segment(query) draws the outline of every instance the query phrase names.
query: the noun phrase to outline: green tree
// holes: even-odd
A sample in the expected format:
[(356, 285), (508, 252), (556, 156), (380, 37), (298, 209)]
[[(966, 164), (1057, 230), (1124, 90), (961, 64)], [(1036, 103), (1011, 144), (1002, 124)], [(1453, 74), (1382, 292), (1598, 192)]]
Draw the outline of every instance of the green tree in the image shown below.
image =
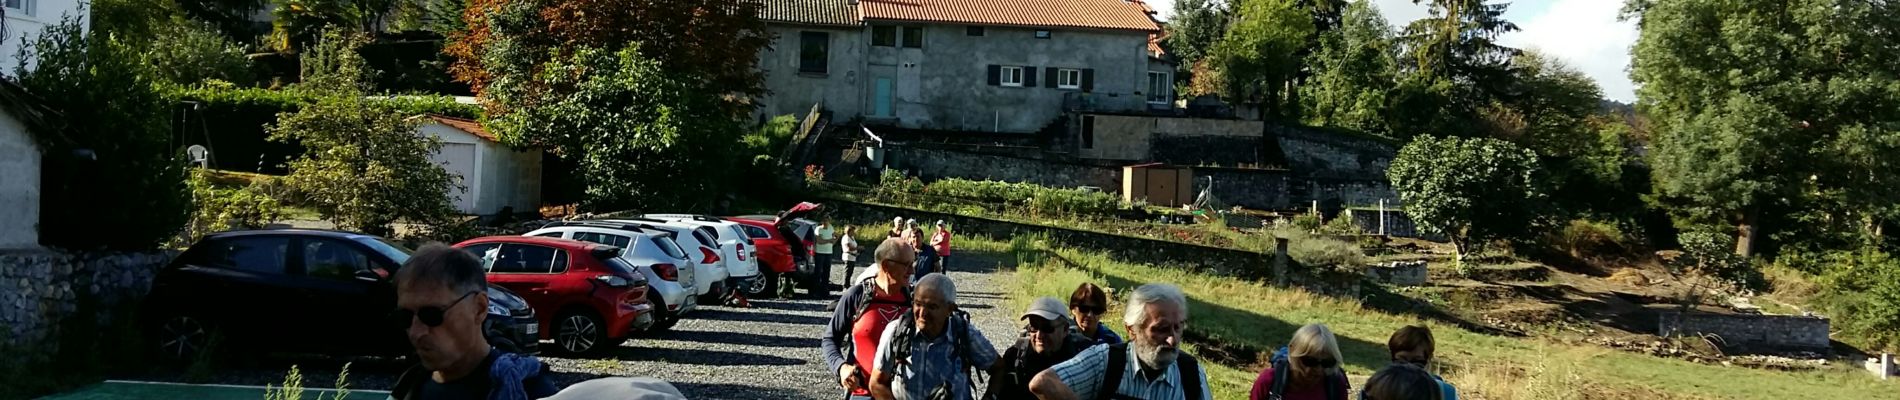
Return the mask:
[(1640, 105), (1652, 118), (1652, 158), (1658, 203), (1665, 204), (1683, 227), (1734, 226), (1738, 254), (1751, 255), (1762, 236), (1782, 237), (1790, 243), (1822, 248), (1850, 248), (1883, 241), (1881, 226), (1894, 222), (1900, 207), (1900, 166), (1892, 155), (1900, 153), (1900, 74), (1898, 33), (1888, 28), (1900, 21), (1900, 6), (1885, 2), (1743, 0), (1739, 1), (1685, 0), (1663, 2), (1631, 1), (1625, 15), (1638, 21), (1641, 32), (1633, 51), (1632, 78), (1638, 85)]
[[(488, 123), (507, 142), (548, 145), (564, 156), (577, 158), (587, 198), (583, 204), (593, 209), (636, 207), (655, 209), (693, 206), (687, 202), (696, 197), (676, 195), (680, 193), (717, 193), (737, 157), (730, 156), (745, 131), (725, 110), (722, 99), (712, 95), (710, 84), (699, 76), (666, 69), (659, 63), (641, 56), (637, 46), (613, 51), (582, 46), (571, 55), (553, 59), (531, 82), (500, 78), (486, 93), (493, 105), (512, 111), (491, 118)], [(562, 92), (531, 90), (536, 86), (571, 88)], [(498, 65), (500, 60), (489, 60), (489, 65)]]
[(1178, 68), (1175, 76), (1178, 82), (1190, 82), (1193, 75), (1192, 66), (1204, 59), (1215, 44), (1221, 40), (1226, 30), (1230, 13), (1220, 0), (1182, 0), (1174, 3), (1173, 15), (1166, 25), (1167, 35), (1162, 44), (1169, 54), (1176, 58)]
[(1386, 122), (1386, 104), (1397, 74), (1395, 59), (1397, 55), (1393, 31), (1374, 5), (1366, 0), (1352, 2), (1345, 10), (1339, 28), (1320, 33), (1319, 48), (1305, 61), (1314, 75), (1302, 84), (1300, 99), (1307, 122), (1314, 125), (1339, 127), (1383, 135), (1391, 133)]
[(1230, 101), (1262, 105), (1264, 116), (1270, 119), (1283, 117), (1296, 113), (1295, 107), (1289, 107), (1287, 94), (1301, 67), (1299, 53), (1314, 30), (1310, 14), (1295, 5), (1294, 0), (1239, 0), (1235, 6), (1236, 15), (1226, 34), (1210, 53), (1211, 62), (1224, 82), (1223, 96)]
[(1421, 134), (1458, 135), (1479, 133), (1466, 127), (1482, 124), (1482, 111), (1497, 101), (1505, 100), (1514, 81), (1510, 62), (1518, 50), (1497, 44), (1496, 39), (1503, 34), (1519, 30), (1516, 25), (1502, 18), (1508, 3), (1487, 4), (1481, 0), (1413, 0), (1428, 4), (1430, 15), (1410, 23), (1398, 40), (1404, 56), (1400, 65), (1403, 75), (1395, 92), (1389, 125), (1402, 131), (1398, 136), (1405, 137)]
[(273, 49), (284, 52), (297, 52), (320, 39), (326, 30), (343, 29), (359, 34), (374, 34), (382, 31), (386, 21), (396, 10), (397, 0), (272, 0), (272, 29), (266, 43)]
[(247, 86), (252, 83), (253, 75), (242, 47), (223, 36), (212, 25), (175, 16), (156, 30), (156, 34), (167, 39), (154, 42), (143, 50), (143, 57), (152, 67), (158, 78), (173, 83), (187, 85), (214, 79)]
[[(43, 116), (62, 129), (35, 132), (44, 147), (42, 201), (41, 243), (66, 248), (148, 249), (163, 243), (179, 231), (188, 217), (190, 202), (184, 186), (185, 172), (180, 149), (169, 146), (172, 131), (166, 102), (151, 83), (151, 69), (140, 60), (135, 47), (146, 43), (121, 41), (99, 31), (85, 32), (81, 21), (68, 15), (59, 24), (46, 27), (24, 47), (15, 73), (19, 84), (59, 115)], [(112, 226), (110, 235), (98, 235), (101, 226)]]
[(301, 89), (320, 94), (316, 102), (296, 112), (281, 114), (278, 120), (267, 128), (272, 140), (299, 143), (308, 150), (290, 163), (284, 183), (323, 217), (342, 228), (391, 237), (395, 221), (435, 225), (445, 222), (452, 213), (451, 196), (465, 195), (456, 178), (429, 158), (442, 147), (439, 139), (418, 133), (419, 120), (403, 113), (391, 102), (367, 98), (362, 88), (363, 62), (355, 52), (365, 38), (331, 30), (311, 49), (307, 69)]
[(134, 4), (142, 8), (156, 9), (155, 5), (171, 6), (175, 5), (175, 9), (191, 19), (211, 24), (230, 39), (247, 43), (251, 42), (256, 36), (266, 33), (256, 29), (254, 19), (256, 14), (268, 4), (270, 0), (181, 0), (165, 1), (117, 0), (127, 3)]
[(1540, 206), (1544, 196), (1534, 185), (1534, 177), (1539, 174), (1539, 163), (1534, 153), (1505, 141), (1490, 138), (1420, 137), (1401, 149), (1388, 170), (1388, 178), (1400, 196), (1407, 214), (1423, 229), (1447, 234), (1456, 248), (1458, 260), (1478, 249), (1484, 243), (1499, 239), (1523, 239), (1541, 223)]

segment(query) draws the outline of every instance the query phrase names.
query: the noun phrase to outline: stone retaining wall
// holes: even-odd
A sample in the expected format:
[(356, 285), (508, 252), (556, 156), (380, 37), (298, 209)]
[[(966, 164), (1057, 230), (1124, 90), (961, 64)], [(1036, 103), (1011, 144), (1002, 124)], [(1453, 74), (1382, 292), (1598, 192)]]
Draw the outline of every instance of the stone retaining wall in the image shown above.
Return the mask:
[[(149, 291), (156, 272), (177, 254), (170, 251), (140, 252), (96, 252), (20, 251), (16, 252), (0, 252), (0, 347), (32, 350), (35, 354), (19, 354), (19, 356), (49, 356), (57, 353), (60, 327), (70, 318), (87, 318), (82, 313), (91, 313), (92, 322), (103, 328), (129, 316), (112, 315), (112, 310), (119, 310), (142, 299)], [(89, 306), (82, 309), (82, 302)]]
[(928, 180), (951, 178), (1024, 182), (1059, 188), (1072, 188), (1080, 186), (1093, 186), (1110, 193), (1119, 193), (1122, 185), (1121, 168), (1054, 162), (1045, 160), (930, 148), (920, 146), (892, 144), (889, 148), (894, 168), (913, 172)]
[(1660, 312), (1659, 335), (1667, 337), (1691, 335), (1712, 335), (1720, 338), (1731, 350), (1745, 353), (1802, 351), (1827, 353), (1831, 348), (1829, 334), (1829, 319), (1821, 317), (1770, 315)]

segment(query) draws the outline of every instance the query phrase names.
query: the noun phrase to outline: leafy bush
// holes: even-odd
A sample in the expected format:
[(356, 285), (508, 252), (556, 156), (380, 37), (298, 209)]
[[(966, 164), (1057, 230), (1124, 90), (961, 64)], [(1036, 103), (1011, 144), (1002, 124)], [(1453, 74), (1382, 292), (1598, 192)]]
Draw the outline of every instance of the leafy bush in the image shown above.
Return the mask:
[(881, 173), (879, 184), (874, 190), (874, 194), (877, 198), (889, 201), (904, 201), (924, 191), (924, 185), (916, 178), (907, 176), (900, 171), (893, 169), (886, 169)]
[(1303, 232), (1311, 233), (1316, 232), (1320, 229), (1323, 223), (1320, 217), (1316, 215), (1303, 213), (1292, 218), (1291, 222), (1292, 226)]
[(152, 41), (150, 45), (143, 47), (143, 57), (153, 68), (157, 78), (176, 84), (189, 85), (213, 79), (229, 82), (242, 86), (249, 86), (253, 80), (250, 62), (245, 57), (245, 51), (240, 45), (227, 39), (213, 26), (207, 23), (181, 18), (174, 18), (157, 28), (156, 35), (166, 39)]
[(1120, 200), (1107, 193), (1077, 189), (1061, 189), (1026, 183), (1016, 183), (996, 181), (978, 181), (950, 178), (931, 182), (922, 192), (932, 195), (959, 198), (988, 203), (1001, 204), (1011, 207), (1021, 207), (1036, 215), (1111, 214), (1123, 208)]
[(272, 195), (268, 181), (260, 180), (238, 189), (219, 188), (208, 171), (200, 169), (191, 172), (187, 185), (192, 195), (194, 210), (179, 245), (188, 245), (196, 242), (206, 234), (236, 229), (256, 229), (278, 220), (283, 216), (281, 203)]
[(1820, 278), (1820, 302), (1829, 311), (1836, 322), (1837, 335), (1868, 350), (1900, 351), (1900, 260), (1887, 253), (1875, 250), (1864, 250), (1857, 252), (1836, 252), (1823, 257), (1829, 265), (1827, 272)]
[(1720, 233), (1704, 231), (1691, 231), (1678, 234), (1678, 240), (1682, 247), (1682, 254), (1670, 267), (1673, 271), (1684, 272), (1694, 272), (1717, 278), (1727, 283), (1750, 289), (1765, 289), (1766, 283), (1759, 270), (1755, 269), (1747, 259), (1734, 253), (1736, 243), (1732, 236)]
[(1555, 249), (1578, 259), (1600, 260), (1626, 257), (1633, 249), (1628, 236), (1614, 224), (1584, 219), (1572, 220), (1560, 230), (1552, 232), (1546, 239)]
[(1483, 244), (1499, 239), (1512, 240), (1526, 239), (1541, 222), (1540, 205), (1545, 196), (1533, 185), (1539, 173), (1538, 158), (1533, 152), (1501, 140), (1486, 138), (1422, 137), (1403, 147), (1386, 173), (1394, 189), (1401, 197), (1408, 215), (1422, 230), (1447, 234), (1457, 249), (1457, 258), (1481, 249)]
[[(14, 117), (34, 128), (44, 152), (41, 242), (50, 246), (81, 249), (101, 248), (150, 249), (171, 240), (188, 220), (191, 209), (189, 194), (185, 190), (185, 163), (173, 142), (170, 107), (152, 85), (152, 71), (138, 56), (137, 47), (148, 43), (129, 43), (99, 31), (85, 32), (85, 21), (67, 15), (59, 24), (48, 26), (22, 48), (17, 82), (58, 115), (12, 110)], [(54, 130), (34, 125), (41, 119), (64, 129)], [(111, 234), (99, 234), (100, 227), (110, 227)]]
[(1302, 265), (1312, 267), (1332, 266), (1339, 267), (1354, 267), (1366, 264), (1366, 257), (1364, 252), (1358, 245), (1340, 240), (1308, 236), (1307, 237), (1291, 238), (1289, 245), (1288, 254), (1290, 258)]
[(391, 104), (363, 97), (360, 70), (364, 64), (352, 49), (361, 43), (360, 39), (331, 32), (310, 50), (310, 59), (335, 58), (328, 62), (315, 64), (335, 68), (304, 82), (320, 95), (315, 104), (283, 116), (268, 128), (274, 140), (301, 142), (309, 151), (289, 164), (291, 173), (283, 180), (326, 219), (340, 227), (386, 237), (393, 235), (392, 223), (401, 220), (425, 224), (441, 223), (454, 213), (448, 191), (466, 195), (453, 176), (429, 158), (442, 147), (439, 138), (417, 134), (418, 123)]
[(1361, 227), (1350, 217), (1342, 213), (1331, 221), (1329, 221), (1319, 228), (1320, 233), (1328, 235), (1358, 235), (1364, 233)]

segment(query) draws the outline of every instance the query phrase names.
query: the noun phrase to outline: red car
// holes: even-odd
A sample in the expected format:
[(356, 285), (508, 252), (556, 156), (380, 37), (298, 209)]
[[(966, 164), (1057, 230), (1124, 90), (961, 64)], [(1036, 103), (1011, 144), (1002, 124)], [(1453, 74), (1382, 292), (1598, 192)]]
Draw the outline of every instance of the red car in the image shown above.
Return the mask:
[[(809, 283), (817, 282), (810, 265), (815, 238), (813, 234), (816, 224), (800, 219), (820, 207), (811, 203), (801, 203), (783, 214), (787, 220), (783, 227), (775, 223), (780, 217), (768, 215), (752, 215), (726, 218), (726, 220), (741, 224), (747, 234), (753, 241), (759, 263), (765, 278), (765, 285), (748, 285), (746, 291), (748, 296), (760, 295), (775, 292), (779, 275), (790, 274), (802, 281)], [(794, 258), (792, 247), (786, 240), (788, 236), (798, 236), (804, 255)]]
[(592, 353), (616, 347), (634, 332), (652, 327), (654, 321), (647, 295), (647, 282), (633, 267), (619, 259), (621, 248), (595, 243), (544, 237), (512, 236), (495, 236), (472, 239), (453, 245), (483, 258), (489, 282), (511, 290), (527, 300), (539, 318), (543, 339), (553, 339), (559, 349), (571, 354)]

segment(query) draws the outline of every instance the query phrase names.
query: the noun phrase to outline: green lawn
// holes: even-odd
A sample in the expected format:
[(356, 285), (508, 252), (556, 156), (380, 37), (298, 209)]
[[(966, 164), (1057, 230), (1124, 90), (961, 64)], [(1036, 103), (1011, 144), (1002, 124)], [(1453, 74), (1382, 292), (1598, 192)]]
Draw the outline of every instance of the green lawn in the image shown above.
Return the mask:
[[(1701, 364), (1544, 340), (1486, 335), (1449, 326), (1363, 308), (1353, 302), (1239, 280), (1114, 261), (1097, 253), (1059, 249), (1040, 262), (1017, 266), (1016, 287), (1010, 289), (1014, 307), (1023, 307), (1035, 296), (1065, 298), (1081, 282), (1095, 282), (1120, 293), (1144, 282), (1171, 282), (1180, 285), (1190, 297), (1189, 330), (1217, 341), (1267, 350), (1281, 346), (1303, 323), (1325, 323), (1338, 335), (1347, 373), (1362, 377), (1387, 364), (1383, 342), (1397, 328), (1410, 324), (1427, 324), (1434, 330), (1443, 374), (1472, 399), (1610, 398), (1614, 399), (1697, 398), (1746, 399), (1839, 398), (1876, 398), (1900, 391), (1900, 384), (1882, 382), (1850, 365), (1817, 372), (1782, 372)], [(1216, 398), (1245, 398), (1257, 371), (1251, 366), (1209, 366), (1210, 378)], [(966, 238), (958, 244), (986, 250), (1010, 251), (1011, 245), (978, 238)], [(1105, 319), (1112, 323), (1121, 314), (1117, 303)]]

